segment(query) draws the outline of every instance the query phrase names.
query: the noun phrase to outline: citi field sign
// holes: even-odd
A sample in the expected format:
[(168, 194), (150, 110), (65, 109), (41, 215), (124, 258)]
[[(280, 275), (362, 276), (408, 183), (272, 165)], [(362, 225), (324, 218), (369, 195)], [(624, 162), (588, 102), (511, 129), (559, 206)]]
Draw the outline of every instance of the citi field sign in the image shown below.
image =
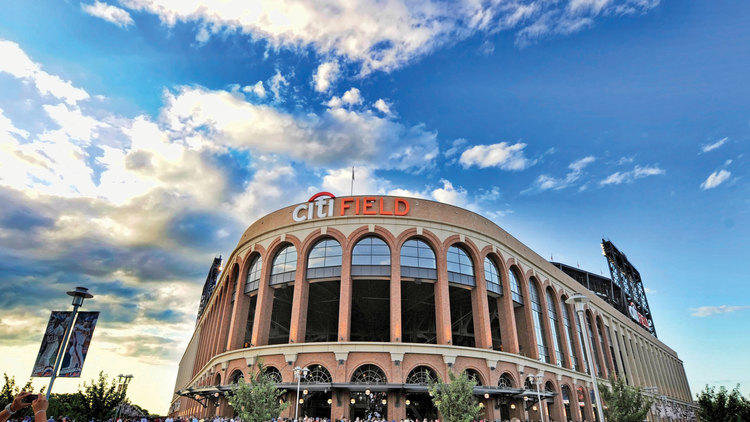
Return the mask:
[(335, 196), (329, 192), (319, 192), (314, 195), (305, 203), (300, 204), (293, 209), (292, 216), (294, 221), (299, 222), (320, 218), (324, 218), (336, 216), (359, 215), (376, 215), (403, 216), (408, 214), (410, 207), (409, 201), (403, 198), (368, 196), (362, 197), (347, 197), (339, 198), (338, 209), (335, 209), (336, 205)]

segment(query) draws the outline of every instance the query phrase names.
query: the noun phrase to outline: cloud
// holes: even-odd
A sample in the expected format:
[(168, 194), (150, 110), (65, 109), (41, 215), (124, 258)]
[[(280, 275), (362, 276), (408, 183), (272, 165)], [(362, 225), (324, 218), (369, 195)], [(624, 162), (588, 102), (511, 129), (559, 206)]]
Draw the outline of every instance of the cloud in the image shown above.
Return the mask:
[(50, 74), (42, 70), (40, 65), (32, 61), (20, 47), (17, 43), (10, 41), (0, 39), (0, 57), (4, 58), (0, 62), (0, 72), (5, 72), (16, 78), (22, 79), (30, 82), (34, 84), (40, 94), (44, 95), (48, 95), (64, 101), (70, 105), (74, 105), (78, 102), (89, 98), (89, 94), (85, 90), (73, 86), (71, 82), (64, 80), (58, 76)]
[(613, 185), (618, 185), (624, 183), (631, 183), (636, 180), (642, 178), (655, 175), (662, 175), (666, 173), (666, 171), (657, 166), (644, 166), (636, 165), (633, 170), (624, 172), (615, 172), (599, 182), (600, 186)]
[(692, 311), (691, 315), (697, 317), (706, 317), (715, 315), (731, 313), (747, 309), (750, 309), (750, 306), (745, 305), (741, 306), (725, 305), (721, 305), (719, 306), (703, 306), (696, 308), (692, 308), (691, 311)]
[(701, 152), (705, 153), (716, 149), (722, 146), (727, 142), (729, 138), (725, 137), (713, 143), (701, 145)]
[(570, 163), (568, 167), (570, 171), (564, 176), (566, 177), (558, 178), (544, 174), (538, 176), (533, 185), (522, 192), (525, 193), (539, 192), (549, 190), (560, 190), (571, 186), (581, 178), (584, 168), (596, 160), (595, 156), (587, 156)]
[[(575, 1), (569, 5), (565, 2), (516, 1), (512, 2), (462, 0), (449, 2), (435, 0), (419, 2), (400, 0), (386, 0), (379, 2), (364, 0), (354, 0), (344, 3), (330, 1), (294, 0), (262, 0), (254, 2), (214, 0), (176, 1), (170, 0), (123, 0), (121, 4), (130, 9), (154, 14), (170, 27), (180, 22), (193, 22), (212, 35), (232, 31), (264, 39), (274, 47), (282, 47), (291, 49), (312, 48), (322, 57), (336, 56), (361, 64), (361, 71), (365, 74), (375, 70), (388, 71), (396, 69), (445, 45), (465, 39), (479, 32), (488, 33), (511, 30), (516, 32), (517, 43), (524, 44), (553, 34), (568, 34), (592, 25), (595, 18), (602, 16), (615, 16), (647, 12), (658, 4), (658, 0)], [(325, 82), (320, 88), (326, 91)]]
[(374, 104), (374, 108), (386, 115), (392, 115), (392, 110), (391, 112), (390, 106), (386, 101), (381, 98), (377, 100)]
[(493, 167), (497, 167), (504, 170), (515, 171), (523, 170), (535, 163), (535, 160), (527, 159), (524, 154), (525, 143), (521, 143), (509, 144), (505, 142), (488, 145), (476, 145), (464, 151), (460, 156), (459, 163), (465, 168), (476, 166), (480, 168)]
[(253, 93), (254, 94), (261, 99), (266, 97), (267, 94), (264, 85), (262, 81), (258, 81), (257, 83), (253, 85), (249, 85), (242, 88), (243, 92), (249, 93)]
[(93, 4), (87, 4), (81, 3), (81, 7), (84, 12), (92, 16), (97, 17), (121, 27), (126, 27), (131, 25), (134, 23), (129, 13), (125, 10), (96, 0)]
[(342, 102), (351, 106), (361, 104), (363, 100), (362, 99), (359, 89), (355, 88), (351, 88), (342, 95)]
[(313, 82), (315, 91), (320, 92), (327, 92), (340, 74), (340, 70), (338, 62), (334, 61), (320, 63), (313, 77)]
[(707, 178), (700, 186), (702, 190), (712, 189), (718, 186), (730, 178), (731, 172), (724, 169), (720, 169), (710, 174)]

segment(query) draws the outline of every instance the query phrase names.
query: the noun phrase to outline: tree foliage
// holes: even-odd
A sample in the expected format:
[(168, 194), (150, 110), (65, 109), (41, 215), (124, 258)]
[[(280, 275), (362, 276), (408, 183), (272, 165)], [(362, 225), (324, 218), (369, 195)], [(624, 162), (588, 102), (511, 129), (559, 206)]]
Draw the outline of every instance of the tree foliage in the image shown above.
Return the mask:
[(603, 384), (599, 384), (599, 389), (604, 406), (605, 419), (610, 422), (639, 422), (644, 421), (653, 403), (650, 398), (643, 394), (643, 391), (639, 388), (628, 386), (625, 382), (623, 377), (615, 378), (611, 376), (609, 381), (611, 388)]
[(476, 384), (475, 380), (471, 378), (464, 372), (457, 376), (453, 372), (449, 372), (449, 382), (445, 383), (439, 381), (431, 383), (429, 390), (433, 398), (433, 402), (446, 422), (470, 422), (474, 420), (478, 420), (482, 409), (474, 396), (473, 389)]
[(699, 393), (697, 402), (699, 406), (698, 415), (701, 420), (707, 422), (729, 422), (750, 421), (750, 400), (742, 396), (739, 390), (739, 385), (729, 392), (723, 385), (718, 389), (707, 386)]
[(275, 382), (264, 369), (262, 363), (258, 363), (258, 373), (250, 379), (249, 383), (242, 381), (237, 384), (234, 390), (233, 395), (229, 397), (229, 403), (243, 422), (265, 422), (279, 417), (281, 413), (289, 404), (285, 402), (281, 402), (280, 398), (283, 392), (276, 387)]
[(100, 372), (98, 378), (88, 383), (84, 383), (83, 391), (79, 390), (79, 394), (83, 400), (86, 411), (87, 420), (103, 421), (114, 415), (115, 408), (125, 400), (125, 391), (118, 391), (117, 383), (113, 378), (110, 382), (104, 373)]

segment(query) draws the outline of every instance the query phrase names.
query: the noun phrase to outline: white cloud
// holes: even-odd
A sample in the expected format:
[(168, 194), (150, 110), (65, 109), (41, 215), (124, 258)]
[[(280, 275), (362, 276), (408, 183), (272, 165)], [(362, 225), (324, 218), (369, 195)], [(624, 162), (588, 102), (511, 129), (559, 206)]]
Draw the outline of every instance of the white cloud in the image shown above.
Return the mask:
[(662, 175), (667, 172), (657, 166), (644, 166), (636, 165), (633, 170), (624, 172), (615, 172), (599, 182), (600, 185), (603, 186), (615, 184), (616, 185), (624, 183), (630, 183), (638, 179), (655, 175)]
[(718, 140), (718, 141), (708, 144), (701, 145), (701, 152), (705, 153), (716, 149), (722, 146), (727, 142), (729, 138), (728, 137), (724, 137), (724, 138)]
[(721, 305), (719, 306), (703, 306), (696, 308), (692, 308), (691, 311), (692, 311), (691, 315), (697, 317), (706, 317), (714, 315), (730, 313), (739, 311), (747, 309), (750, 309), (750, 306), (745, 305), (743, 306)]
[(595, 157), (593, 156), (587, 156), (573, 162), (569, 165), (569, 168), (575, 172), (579, 172), (583, 170), (583, 168), (584, 168), (595, 161)]
[(440, 46), (468, 38), (478, 32), (490, 33), (502, 30), (516, 30), (519, 42), (526, 42), (552, 34), (568, 34), (590, 25), (597, 16), (630, 14), (644, 12), (656, 6), (659, 0), (603, 0), (575, 1), (573, 7), (568, 7), (565, 2), (518, 1), (514, 2), (463, 0), (448, 2), (436, 0), (417, 2), (405, 0), (385, 0), (377, 2), (366, 0), (352, 0), (347, 2), (302, 0), (260, 0), (249, 3), (245, 1), (210, 0), (177, 1), (173, 0), (121, 0), (122, 5), (131, 9), (155, 14), (166, 24), (171, 26), (184, 21), (195, 22), (211, 34), (226, 33), (227, 29), (265, 39), (273, 46), (294, 49), (301, 47), (313, 47), (320, 56), (338, 56), (361, 64), (363, 73), (379, 70), (390, 71), (431, 52)]
[(257, 97), (261, 98), (265, 98), (267, 94), (264, 85), (262, 81), (258, 81), (256, 84), (252, 85), (245, 86), (242, 90), (247, 93), (252, 93), (256, 95)]
[(271, 79), (269, 84), (271, 92), (274, 94), (274, 100), (277, 102), (281, 100), (281, 93), (282, 89), (283, 89), (289, 85), (289, 83), (285, 77), (281, 73), (278, 69)]
[[(545, 174), (539, 175), (531, 187), (521, 192), (523, 193), (529, 193), (550, 190), (560, 190), (568, 187), (572, 185), (580, 179), (583, 173), (584, 168), (596, 160), (595, 156), (587, 156), (570, 163), (568, 167), (570, 171), (562, 178), (558, 178)], [(581, 190), (585, 190), (585, 187), (581, 186)]]
[(536, 161), (527, 159), (524, 154), (525, 143), (521, 143), (509, 144), (505, 142), (488, 145), (476, 145), (464, 151), (461, 155), (459, 161), (464, 168), (475, 166), (482, 168), (491, 167), (498, 167), (504, 170), (511, 170), (513, 171), (522, 170), (534, 164)]
[(374, 108), (386, 115), (390, 115), (393, 113), (392, 112), (388, 103), (381, 98), (377, 100), (374, 104)]
[(724, 169), (720, 169), (710, 174), (707, 178), (700, 186), (702, 190), (706, 190), (714, 188), (718, 186), (727, 180), (728, 180), (731, 175), (730, 171)]
[(319, 65), (313, 77), (314, 89), (318, 92), (327, 92), (340, 74), (339, 64), (335, 61), (328, 61), (330, 62), (325, 62)]
[(50, 74), (42, 70), (40, 66), (32, 61), (20, 47), (14, 42), (0, 39), (0, 72), (5, 72), (17, 78), (23, 79), (34, 83), (38, 91), (43, 95), (50, 95), (67, 103), (73, 105), (82, 100), (89, 98), (89, 94), (84, 90), (73, 86), (71, 82), (63, 80), (59, 76)]
[(361, 96), (360, 90), (356, 88), (351, 88), (342, 95), (341, 100), (346, 104), (351, 106), (361, 104), (363, 100)]
[(92, 4), (87, 4), (81, 3), (81, 7), (84, 12), (92, 16), (97, 17), (121, 27), (126, 27), (134, 23), (129, 13), (125, 10), (115, 6), (113, 6), (103, 2), (96, 1)]

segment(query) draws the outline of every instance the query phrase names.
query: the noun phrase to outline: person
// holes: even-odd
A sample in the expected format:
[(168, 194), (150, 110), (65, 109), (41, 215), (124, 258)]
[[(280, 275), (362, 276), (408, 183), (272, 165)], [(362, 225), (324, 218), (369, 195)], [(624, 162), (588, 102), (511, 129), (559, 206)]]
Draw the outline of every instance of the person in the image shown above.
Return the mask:
[(0, 414), (0, 422), (6, 422), (13, 414), (30, 405), (32, 406), (35, 422), (47, 422), (47, 418), (46, 411), (48, 407), (48, 401), (44, 395), (37, 395), (37, 398), (30, 403), (29, 403), (24, 399), (33, 393), (28, 392), (20, 392), (11, 403), (6, 406), (4, 410)]

